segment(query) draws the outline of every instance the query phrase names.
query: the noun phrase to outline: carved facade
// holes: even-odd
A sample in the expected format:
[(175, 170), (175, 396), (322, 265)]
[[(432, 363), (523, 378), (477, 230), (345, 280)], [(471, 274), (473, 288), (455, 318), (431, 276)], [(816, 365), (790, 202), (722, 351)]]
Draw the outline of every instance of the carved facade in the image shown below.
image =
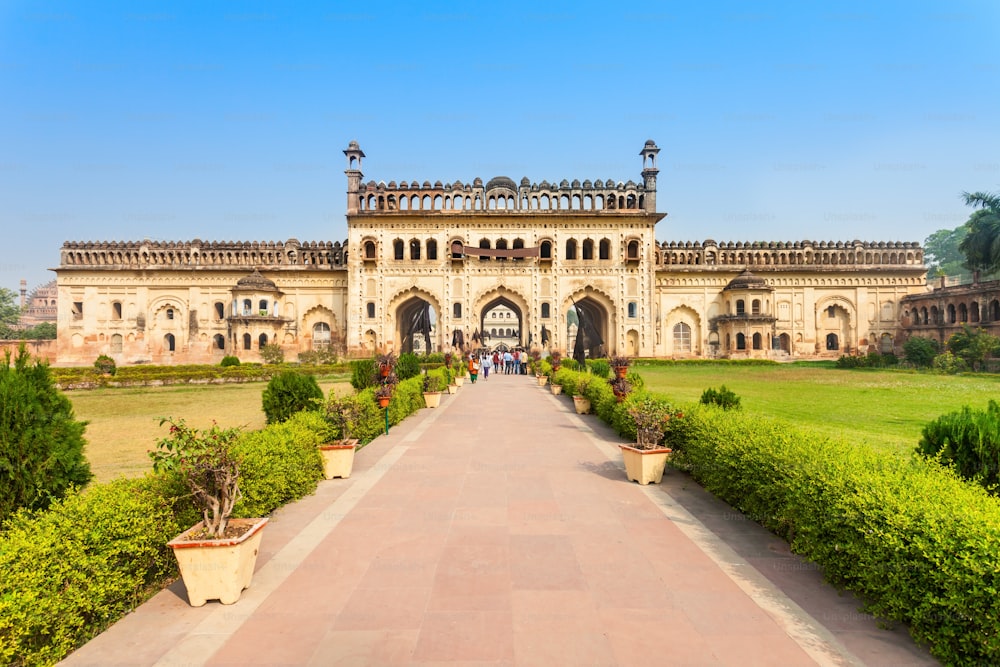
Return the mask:
[(342, 344), (350, 356), (410, 349), (418, 321), (435, 350), (447, 350), (457, 344), (542, 346), (570, 353), (580, 316), (589, 324), (588, 354), (615, 353), (647, 357), (834, 356), (872, 345), (893, 346), (900, 324), (900, 300), (925, 291), (923, 253), (917, 243), (714, 243), (656, 243), (655, 226), (666, 214), (656, 212), (657, 146), (650, 140), (641, 149), (642, 169), (639, 183), (597, 179), (554, 184), (498, 177), (469, 183), (363, 182), (361, 149), (354, 141), (347, 149), (347, 242), (191, 243), (64, 243), (59, 269), (59, 362), (91, 364), (98, 354), (109, 354), (121, 363), (205, 363), (229, 354), (257, 361), (262, 344), (279, 343), (289, 358), (316, 347)]

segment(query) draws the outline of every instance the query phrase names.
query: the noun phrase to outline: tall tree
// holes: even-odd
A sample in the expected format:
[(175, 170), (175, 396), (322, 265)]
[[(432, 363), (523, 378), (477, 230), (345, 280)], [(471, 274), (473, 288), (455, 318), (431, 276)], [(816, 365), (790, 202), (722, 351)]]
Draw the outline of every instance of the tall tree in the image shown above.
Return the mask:
[(18, 294), (12, 290), (6, 288), (0, 287), (0, 339), (16, 338), (15, 331), (15, 326), (20, 318), (21, 310), (17, 302)]
[(967, 205), (980, 209), (973, 213), (967, 223), (968, 232), (958, 247), (966, 255), (966, 265), (969, 269), (990, 273), (1000, 270), (1000, 194), (979, 192), (973, 193), (966, 193), (962, 195)]
[(956, 275), (967, 272), (965, 265), (965, 256), (959, 246), (967, 234), (968, 230), (967, 223), (963, 224), (954, 229), (942, 229), (935, 232), (925, 239), (924, 243), (925, 255), (929, 267), (934, 270), (940, 275)]

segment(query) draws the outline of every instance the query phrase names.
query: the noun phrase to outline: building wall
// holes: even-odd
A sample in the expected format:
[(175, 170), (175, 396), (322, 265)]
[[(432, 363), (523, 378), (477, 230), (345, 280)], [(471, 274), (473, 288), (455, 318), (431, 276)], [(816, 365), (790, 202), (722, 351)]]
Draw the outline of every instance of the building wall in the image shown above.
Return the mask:
[[(121, 363), (211, 363), (230, 353), (246, 360), (259, 360), (259, 337), (280, 343), (288, 359), (312, 348), (315, 326), (328, 326), (350, 356), (402, 350), (419, 299), (434, 309), (432, 350), (449, 350), (459, 334), (468, 346), (484, 326), (482, 316), (498, 305), (520, 314), (521, 343), (572, 352), (567, 314), (577, 306), (593, 323), (602, 341), (600, 353), (650, 357), (825, 357), (898, 343), (903, 298), (926, 292), (923, 252), (918, 243), (862, 242), (656, 243), (655, 226), (666, 215), (656, 211), (657, 145), (648, 140), (640, 153), (643, 166), (639, 183), (595, 180), (530, 183), (503, 177), (469, 183), (363, 183), (361, 148), (353, 141), (346, 151), (348, 241), (344, 243), (286, 241), (257, 243), (182, 242), (64, 243), (58, 273), (58, 363), (89, 364), (101, 353)], [(230, 304), (245, 297), (269, 303), (265, 313), (243, 312)], [(758, 303), (753, 312), (735, 312), (735, 302)], [(227, 305), (223, 317), (215, 310), (217, 302)], [(243, 349), (243, 336), (250, 336), (251, 350)], [(738, 348), (736, 340), (760, 342)]]

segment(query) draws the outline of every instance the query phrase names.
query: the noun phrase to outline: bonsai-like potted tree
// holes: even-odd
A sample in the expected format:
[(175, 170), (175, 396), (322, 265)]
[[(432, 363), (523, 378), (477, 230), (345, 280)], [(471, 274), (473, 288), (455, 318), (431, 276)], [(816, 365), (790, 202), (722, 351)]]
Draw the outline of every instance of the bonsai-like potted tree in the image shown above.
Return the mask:
[(550, 355), (549, 362), (552, 368), (552, 374), (558, 371), (560, 367), (561, 363), (561, 352), (557, 350), (553, 350)]
[(178, 474), (190, 491), (193, 502), (202, 515), (202, 521), (167, 543), (173, 550), (192, 606), (201, 606), (211, 599), (218, 599), (224, 604), (236, 603), (243, 589), (250, 584), (266, 518), (229, 519), (239, 496), (240, 462), (233, 449), (240, 436), (240, 428), (223, 429), (215, 425), (203, 431), (189, 427), (184, 421), (163, 418), (161, 424), (170, 423), (169, 436), (157, 441), (157, 449), (149, 453), (155, 471)]
[(359, 440), (351, 437), (351, 431), (360, 416), (360, 407), (352, 396), (338, 397), (332, 394), (326, 405), (326, 418), (335, 428), (339, 438), (330, 442), (323, 444), (319, 447), (323, 459), (325, 479), (332, 479), (338, 477), (345, 479), (349, 477), (352, 471), (355, 452)]
[(436, 375), (425, 375), (423, 379), (423, 395), (426, 407), (431, 408), (436, 408), (440, 405), (441, 393), (441, 383), (440, 378)]
[(630, 363), (629, 357), (621, 355), (618, 355), (611, 357), (610, 362), (617, 378), (625, 378), (627, 374)]
[(637, 443), (633, 445), (621, 444), (627, 477), (631, 481), (637, 481), (640, 485), (661, 482), (667, 460), (672, 452), (671, 448), (662, 446), (663, 439), (671, 419), (679, 419), (682, 415), (667, 402), (645, 395), (627, 412), (635, 422)]
[(467, 372), (466, 363), (459, 363), (454, 365), (453, 370), (454, 371), (453, 384), (457, 387), (463, 386)]
[(388, 383), (378, 386), (375, 392), (375, 399), (381, 409), (387, 408), (391, 400), (393, 392), (394, 385)]

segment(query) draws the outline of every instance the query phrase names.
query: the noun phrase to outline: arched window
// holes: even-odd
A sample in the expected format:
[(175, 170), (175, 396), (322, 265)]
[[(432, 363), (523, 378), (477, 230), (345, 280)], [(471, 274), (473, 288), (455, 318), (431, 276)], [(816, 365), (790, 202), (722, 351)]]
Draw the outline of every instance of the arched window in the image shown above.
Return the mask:
[(990, 321), (995, 321), (1000, 320), (1000, 300), (995, 299), (990, 302), (989, 311), (989, 315)]
[(252, 301), (249, 299), (244, 299), (242, 303), (242, 313), (245, 317), (251, 315), (252, 311)]
[[(753, 299), (751, 307), (751, 311), (753, 315), (761, 315), (761, 303), (759, 299)], [(758, 348), (755, 347), (755, 349), (760, 349)]]
[(550, 318), (550, 304), (547, 302), (543, 302), (541, 305), (541, 318), (546, 319)]
[(632, 261), (638, 261), (640, 258), (639, 245), (639, 241), (633, 239), (628, 242), (626, 256), (627, 254), (627, 260)]
[(166, 311), (166, 319), (169, 320), (173, 320), (174, 318), (174, 310), (171, 308), (167, 308)]
[(428, 260), (437, 260), (437, 242), (433, 239), (429, 239), (426, 243), (426, 252)]
[(329, 346), (331, 339), (331, 327), (325, 322), (317, 322), (313, 327), (313, 347), (324, 347)]
[(220, 334), (213, 335), (213, 344), (215, 349), (221, 350), (225, 350), (225, 340), (224, 336)]
[(593, 240), (588, 238), (583, 241), (582, 250), (582, 260), (594, 260), (594, 244)]
[(243, 350), (250, 350), (252, 345), (252, 339), (249, 333), (245, 333), (243, 336)]
[(952, 304), (947, 305), (948, 323), (956, 323), (957, 317), (955, 306)]
[(258, 343), (259, 348), (265, 347), (268, 343), (268, 338), (267, 334), (259, 334)]
[(826, 349), (829, 351), (834, 351), (839, 349), (839, 340), (837, 334), (831, 333), (826, 336)]
[(462, 318), (462, 304), (458, 302), (453, 304), (453, 318)]
[(736, 315), (745, 315), (745, 303), (743, 299), (738, 299), (736, 302)]
[(111, 338), (111, 342), (110, 349), (111, 353), (121, 353), (123, 350), (123, 338), (121, 334), (114, 334)]
[(966, 305), (967, 304), (963, 303), (959, 305), (958, 312), (959, 322), (968, 322), (968, 310)]
[(565, 259), (570, 260), (577, 260), (577, 241), (574, 239), (569, 239), (566, 243)]
[(754, 350), (762, 350), (762, 337), (760, 333), (754, 333), (752, 339), (752, 345)]
[(400, 239), (396, 239), (393, 241), (394, 255), (394, 259), (400, 261), (404, 259), (404, 242)]
[(633, 301), (629, 301), (627, 305), (627, 312), (629, 318), (637, 318), (637, 303)]
[[(487, 249), (491, 248), (490, 241), (484, 238), (480, 240), (479, 244), (479, 248), (483, 249)], [(480, 261), (489, 261), (490, 257), (485, 255), (480, 255)]]
[(224, 319), (225, 315), (225, 307), (223, 302), (217, 302), (214, 304), (215, 318), (216, 320), (220, 320)]
[(170, 352), (174, 352), (176, 343), (175, 338), (173, 334), (168, 333), (164, 337), (164, 347), (166, 351)]
[(737, 333), (736, 338), (736, 350), (746, 350), (746, 336), (742, 333)]
[(269, 311), (268, 305), (268, 301), (265, 299), (261, 299), (258, 304), (259, 316), (267, 316)]
[(599, 260), (610, 260), (610, 240), (605, 238), (600, 241), (599, 246)]
[(410, 260), (420, 260), (421, 256), (421, 242), (417, 239), (413, 239), (409, 242), (410, 250)]
[(366, 302), (366, 314), (368, 318), (375, 318), (375, 302)]
[(122, 320), (122, 306), (121, 302), (115, 301), (112, 305), (112, 320)]
[[(524, 249), (524, 240), (519, 238), (513, 240), (512, 247), (514, 249)], [(522, 261), (525, 259), (522, 257), (515, 257), (514, 260), (517, 261)]]
[(552, 259), (552, 244), (550, 240), (546, 240), (541, 242), (539, 251), (541, 259)]
[[(495, 246), (497, 250), (507, 250), (508, 248), (506, 239), (498, 239)], [(504, 257), (497, 257), (497, 261), (504, 261), (508, 258)]]
[(690, 353), (692, 350), (691, 335), (691, 327), (687, 324), (682, 322), (677, 324), (673, 328), (673, 349), (675, 353)]
[(364, 259), (374, 260), (376, 257), (376, 246), (374, 241), (369, 240), (364, 243)]

